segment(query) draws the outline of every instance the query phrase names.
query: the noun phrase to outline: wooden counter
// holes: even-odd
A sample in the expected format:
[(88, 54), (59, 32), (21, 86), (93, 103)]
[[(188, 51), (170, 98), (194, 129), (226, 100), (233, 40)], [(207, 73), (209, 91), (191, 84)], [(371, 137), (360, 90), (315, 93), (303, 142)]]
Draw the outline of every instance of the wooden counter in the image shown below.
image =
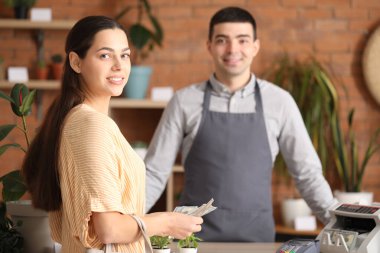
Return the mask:
[[(275, 253), (277, 249), (281, 246), (281, 243), (221, 243), (201, 242), (198, 249), (198, 253), (256, 253), (254, 252), (261, 253)], [(171, 253), (178, 253), (179, 251), (177, 247), (177, 243), (175, 242), (170, 243)]]

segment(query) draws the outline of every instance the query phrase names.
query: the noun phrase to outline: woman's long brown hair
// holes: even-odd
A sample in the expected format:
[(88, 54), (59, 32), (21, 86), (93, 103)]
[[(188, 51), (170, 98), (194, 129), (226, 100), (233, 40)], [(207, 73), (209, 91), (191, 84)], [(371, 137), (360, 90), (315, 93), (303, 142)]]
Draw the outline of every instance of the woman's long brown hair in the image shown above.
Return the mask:
[(28, 190), (31, 194), (32, 200), (34, 207), (49, 211), (54, 211), (60, 209), (62, 202), (59, 172), (59, 158), (61, 138), (62, 131), (65, 118), (72, 108), (84, 101), (85, 95), (81, 85), (80, 76), (71, 68), (68, 56), (71, 51), (77, 53), (79, 57), (83, 59), (93, 42), (95, 36), (100, 30), (118, 28), (124, 30), (122, 26), (112, 19), (104, 16), (89, 16), (82, 19), (75, 24), (67, 36), (65, 49), (66, 55), (60, 93), (48, 110), (47, 114), (32, 143), (24, 159), (22, 170), (27, 184)]

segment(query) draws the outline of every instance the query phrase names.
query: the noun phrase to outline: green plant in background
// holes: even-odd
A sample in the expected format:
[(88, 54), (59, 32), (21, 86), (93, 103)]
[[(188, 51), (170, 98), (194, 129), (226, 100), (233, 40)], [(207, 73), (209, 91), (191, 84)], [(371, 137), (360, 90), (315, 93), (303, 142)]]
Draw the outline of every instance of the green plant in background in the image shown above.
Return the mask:
[(150, 238), (150, 242), (152, 246), (152, 248), (157, 249), (164, 249), (168, 248), (168, 246), (171, 242), (171, 238), (170, 240), (169, 236), (153, 236), (151, 237)]
[(193, 234), (191, 234), (191, 235), (185, 238), (178, 241), (178, 247), (181, 248), (198, 248), (198, 242), (202, 241), (202, 239), (198, 237), (197, 237)]
[(368, 163), (370, 159), (380, 148), (380, 145), (376, 143), (379, 141), (380, 128), (377, 129), (371, 137), (362, 161), (360, 164), (359, 157), (358, 146), (356, 142), (355, 133), (353, 129), (353, 122), (355, 110), (351, 109), (347, 117), (348, 127), (348, 132), (344, 135), (339, 119), (339, 114), (334, 111), (331, 122), (333, 134), (334, 154), (334, 159), (337, 170), (343, 184), (344, 190), (347, 192), (360, 192), (363, 178)]
[(9, 7), (14, 7), (25, 6), (29, 8), (33, 6), (36, 2), (36, 0), (4, 0), (5, 5)]
[[(31, 112), (32, 106), (35, 96), (36, 91), (34, 90), (30, 91), (25, 85), (21, 83), (16, 83), (13, 87), (10, 93), (10, 96), (8, 96), (4, 93), (0, 91), (0, 98), (9, 101), (11, 108), (13, 112), (17, 117), (21, 118), (22, 125), (14, 124), (0, 125), (0, 141), (6, 138), (11, 131), (16, 128), (22, 132), (25, 138), (26, 142), (26, 148), (17, 143), (11, 143), (5, 144), (0, 146), (0, 156), (6, 152), (10, 148), (17, 148), (25, 153), (30, 144), (30, 140), (28, 133), (26, 118)], [(4, 201), (9, 201), (16, 200), (20, 199), (22, 195), (24, 195), (27, 190), (26, 184), (25, 183), (20, 170), (15, 170), (1, 177), (0, 180), (3, 184), (3, 188), (2, 195)]]
[[(287, 54), (285, 54), (275, 61), (274, 65), (270, 69), (265, 75), (267, 79), (278, 85), (288, 91), (293, 97), (301, 112), (305, 124), (314, 146), (322, 162), (322, 168), (326, 169), (329, 159), (329, 148), (331, 136), (331, 129), (330, 124), (331, 116), (336, 106), (337, 92), (334, 86), (331, 82), (325, 82), (325, 78), (328, 76), (326, 71), (316, 59), (311, 58), (304, 61), (291, 60)], [(287, 174), (282, 158), (276, 160), (277, 165), (276, 168), (282, 174)]]
[[(137, 5), (124, 7), (116, 16), (116, 20), (120, 19), (130, 11), (135, 8), (137, 9), (137, 20), (129, 26), (129, 36), (130, 42), (133, 46), (135, 50), (136, 54), (133, 58), (135, 64), (143, 60), (148, 56), (149, 52), (153, 50), (155, 45), (160, 46), (162, 45), (163, 36), (163, 32), (162, 27), (158, 20), (152, 13), (150, 4), (148, 0), (137, 0)], [(146, 15), (153, 29), (152, 30), (143, 24), (143, 19), (144, 15)]]
[(51, 61), (54, 63), (61, 63), (63, 62), (63, 58), (61, 54), (53, 54), (51, 57)]
[(46, 64), (45, 60), (41, 59), (43, 60), (38, 60), (37, 63), (37, 67), (40, 69), (45, 69), (46, 68)]
[(15, 253), (19, 253), (24, 252), (24, 240), (21, 234), (16, 230), (14, 225), (12, 221), (6, 216), (7, 211), (6, 209), (6, 205), (4, 202), (0, 202), (0, 252)]

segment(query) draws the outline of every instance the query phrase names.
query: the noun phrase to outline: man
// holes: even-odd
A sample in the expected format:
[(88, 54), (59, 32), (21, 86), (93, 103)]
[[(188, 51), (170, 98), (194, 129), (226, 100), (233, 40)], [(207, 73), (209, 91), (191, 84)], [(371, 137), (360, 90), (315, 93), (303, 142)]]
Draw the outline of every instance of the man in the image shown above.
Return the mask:
[(253, 60), (260, 48), (260, 43), (256, 36), (256, 24), (254, 18), (246, 11), (240, 8), (228, 7), (217, 12), (211, 19), (207, 46), (215, 66), (215, 71), (208, 81), (187, 87), (176, 92), (165, 110), (151, 143), (145, 160), (147, 169), (147, 209), (151, 208), (162, 192), (169, 175), (179, 147), (182, 148), (182, 160), (185, 170), (185, 182), (180, 205), (200, 205), (213, 198), (218, 209), (204, 217), (204, 224), (201, 231), (198, 235), (206, 241), (239, 241), (266, 242), (274, 240), (274, 226), (271, 195), (271, 179), (274, 160), (280, 150), (301, 194), (318, 217), (325, 223), (329, 219), (328, 208), (335, 203), (329, 186), (322, 174), (321, 164), (312, 144), (297, 106), (289, 93), (266, 81), (258, 79), (250, 70)]

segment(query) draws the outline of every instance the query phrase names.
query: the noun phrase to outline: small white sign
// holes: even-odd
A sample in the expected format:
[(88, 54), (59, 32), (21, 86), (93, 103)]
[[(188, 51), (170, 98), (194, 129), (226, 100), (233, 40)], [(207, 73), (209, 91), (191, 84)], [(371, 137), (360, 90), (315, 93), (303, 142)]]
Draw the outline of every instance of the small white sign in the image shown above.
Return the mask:
[(8, 70), (8, 81), (11, 82), (27, 82), (29, 79), (28, 75), (28, 71), (27, 67), (9, 67)]
[(173, 95), (174, 92), (172, 87), (168, 86), (164, 87), (153, 87), (151, 91), (151, 99), (155, 101), (166, 101), (170, 100)]
[(316, 218), (315, 216), (304, 216), (300, 217), (296, 217), (294, 221), (294, 224), (295, 230), (304, 231), (312, 231), (317, 229)]
[(31, 8), (30, 15), (30, 19), (33, 21), (51, 21), (52, 19), (52, 9), (50, 8)]

